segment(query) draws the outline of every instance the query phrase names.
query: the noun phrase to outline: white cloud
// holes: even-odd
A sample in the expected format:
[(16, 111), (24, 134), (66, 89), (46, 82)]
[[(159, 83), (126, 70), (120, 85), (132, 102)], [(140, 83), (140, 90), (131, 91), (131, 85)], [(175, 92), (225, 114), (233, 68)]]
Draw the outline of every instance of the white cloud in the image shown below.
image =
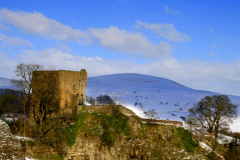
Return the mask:
[(6, 56), (5, 52), (0, 52), (0, 75), (1, 75), (0, 77), (9, 78), (13, 78), (14, 74), (14, 71), (17, 64), (17, 62), (7, 57)]
[(134, 27), (138, 28), (145, 27), (143, 28), (149, 29), (153, 31), (159, 35), (160, 36), (172, 41), (179, 41), (184, 42), (188, 40), (189, 42), (191, 39), (188, 35), (184, 34), (180, 34), (176, 29), (171, 23), (167, 24), (165, 23), (161, 24), (157, 23), (155, 24), (149, 23), (145, 23), (138, 20), (137, 22), (136, 20), (137, 25)]
[(60, 51), (59, 49), (51, 48), (40, 51), (24, 50), (20, 56), (21, 62), (30, 63), (38, 63), (42, 64), (46, 66), (54, 66), (58, 69), (80, 70), (83, 68), (85, 68), (90, 76), (94, 76), (110, 74), (121, 73), (137, 73), (150, 75), (167, 78), (175, 81), (189, 87), (196, 89), (213, 91), (226, 94), (239, 94), (240, 86), (239, 82), (240, 78), (239, 71), (240, 73), (240, 61), (235, 61), (231, 63), (210, 62), (206, 61), (205, 62), (195, 61), (184, 61), (186, 62), (179, 61), (172, 57), (168, 56), (157, 60), (147, 64), (138, 64), (132, 61), (108, 60), (101, 59), (100, 57), (94, 57), (74, 56), (69, 53)]
[(84, 32), (78, 29), (74, 29), (69, 26), (65, 25), (62, 24), (55, 20), (47, 18), (47, 17), (40, 13), (34, 11), (33, 13), (21, 11), (16, 11), (14, 12), (3, 7), (0, 11), (0, 20), (13, 25), (14, 26), (24, 31), (25, 33), (39, 35), (47, 38), (51, 38), (57, 40), (71, 40), (80, 41), (81, 38), (86, 38), (87, 34)]
[(73, 51), (68, 47), (68, 45), (60, 43), (56, 46), (62, 51), (69, 52)]
[(165, 10), (165, 13), (168, 14), (169, 13), (177, 15), (179, 14), (179, 11), (171, 10), (169, 9), (167, 5), (164, 6)]
[(21, 38), (14, 36), (16, 37), (9, 37), (1, 33), (0, 34), (0, 41), (3, 41), (2, 47), (9, 46), (19, 47), (20, 46), (27, 47), (25, 46), (34, 47), (33, 44), (32, 45), (29, 41), (21, 39)]
[(5, 30), (9, 30), (11, 28), (7, 26), (2, 23), (0, 23), (0, 29)]
[(121, 30), (117, 27), (115, 26), (111, 26), (108, 28), (99, 29), (97, 28), (91, 28), (89, 29), (92, 36), (99, 40), (99, 44), (102, 46), (110, 49), (116, 51), (123, 53), (139, 53), (146, 57), (160, 57), (160, 56), (165, 54), (171, 52), (171, 46), (165, 42), (162, 41), (158, 44), (154, 44), (148, 41), (144, 36), (139, 33), (131, 33), (126, 31), (125, 29)]
[(57, 70), (58, 69), (81, 70), (83, 68), (87, 69), (88, 73), (92, 76), (100, 75), (102, 74), (121, 73), (122, 69), (125, 70), (130, 69), (127, 64), (135, 63), (131, 61), (107, 60), (104, 60), (99, 57), (92, 57), (78, 56), (74, 56), (67, 52), (64, 52), (58, 49), (54, 48), (48, 48), (50, 49), (45, 49), (41, 51), (25, 50), (20, 54), (20, 58), (22, 62), (27, 63), (39, 63), (44, 65), (45, 66), (51, 65), (56, 66)]

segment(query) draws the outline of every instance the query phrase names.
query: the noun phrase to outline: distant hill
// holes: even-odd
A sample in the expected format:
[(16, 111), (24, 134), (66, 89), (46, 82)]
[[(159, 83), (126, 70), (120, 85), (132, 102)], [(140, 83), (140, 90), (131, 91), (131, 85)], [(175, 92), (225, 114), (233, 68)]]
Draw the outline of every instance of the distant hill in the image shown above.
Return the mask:
[[(137, 114), (142, 117), (144, 117), (143, 110), (155, 109), (158, 113), (159, 118), (164, 119), (179, 120), (183, 120), (179, 117), (183, 117), (188, 115), (188, 109), (194, 106), (192, 105), (198, 102), (204, 97), (208, 95), (211, 96), (219, 93), (197, 90), (192, 89), (170, 80), (163, 78), (146, 75), (138, 74), (126, 74), (116, 74), (108, 75), (93, 77), (88, 78), (88, 82), (85, 95), (95, 97), (106, 94), (114, 98), (118, 97), (119, 101), (128, 108), (133, 110)], [(234, 104), (240, 104), (240, 96), (234, 96), (228, 95)], [(240, 128), (240, 117), (239, 122), (235, 120), (235, 124), (234, 128)], [(240, 110), (238, 114), (240, 115)]]
[(12, 80), (10, 79), (0, 77), (0, 95), (2, 95), (4, 91), (4, 90), (9, 89), (13, 89), (14, 87), (15, 86), (11, 85), (10, 81)]
[(12, 86), (10, 82), (12, 80), (10, 79), (0, 77), (0, 89), (10, 89)]

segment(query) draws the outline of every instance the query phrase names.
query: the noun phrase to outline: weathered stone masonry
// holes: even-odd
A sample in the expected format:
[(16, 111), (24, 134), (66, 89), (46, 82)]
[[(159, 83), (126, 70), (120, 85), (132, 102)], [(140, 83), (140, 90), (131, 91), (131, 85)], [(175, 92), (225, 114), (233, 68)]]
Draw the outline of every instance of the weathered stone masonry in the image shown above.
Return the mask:
[(60, 108), (64, 108), (67, 105), (71, 104), (72, 100), (76, 97), (75, 102), (76, 105), (84, 105), (85, 99), (85, 91), (87, 84), (87, 73), (85, 69), (80, 70), (82, 71), (70, 71), (62, 70), (56, 71), (59, 75), (59, 82), (60, 100)]
[[(84, 105), (85, 99), (85, 91), (87, 84), (87, 72), (85, 69), (81, 69), (81, 71), (58, 70), (56, 71), (37, 71), (33, 72), (33, 91), (36, 91), (36, 87), (38, 87), (34, 85), (45, 85), (41, 81), (42, 80), (48, 78), (48, 82), (44, 82), (46, 83), (51, 82), (49, 81), (56, 83), (55, 88), (56, 92), (56, 98), (60, 98), (59, 105), (60, 109), (63, 109), (67, 107), (71, 107), (73, 109), (72, 110), (79, 105)], [(32, 116), (30, 112), (29, 118), (31, 122), (31, 120)], [(37, 82), (34, 81), (40, 81), (40, 82), (41, 83)]]

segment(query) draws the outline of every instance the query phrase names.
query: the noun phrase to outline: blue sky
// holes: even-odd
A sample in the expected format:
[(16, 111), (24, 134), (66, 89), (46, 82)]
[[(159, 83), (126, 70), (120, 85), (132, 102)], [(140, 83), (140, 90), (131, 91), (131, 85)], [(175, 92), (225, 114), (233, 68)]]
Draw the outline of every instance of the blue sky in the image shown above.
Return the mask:
[(94, 76), (118, 73), (138, 73), (167, 78), (175, 81), (187, 86), (195, 89), (212, 91), (225, 94), (240, 95), (240, 63), (239, 59), (240, 15), (239, 10), (240, 2), (236, 1), (219, 1), (215, 0), (209, 1), (202, 0), (198, 1), (183, 0), (179, 1), (170, 0), (166, 1), (120, 0), (88, 1), (44, 0), (40, 1), (28, 0), (12, 0), (0, 2), (0, 77), (13, 78), (15, 66), (19, 63), (38, 63), (43, 65), (47, 68), (51, 68), (71, 70), (79, 70), (83, 68), (87, 69), (89, 77)]

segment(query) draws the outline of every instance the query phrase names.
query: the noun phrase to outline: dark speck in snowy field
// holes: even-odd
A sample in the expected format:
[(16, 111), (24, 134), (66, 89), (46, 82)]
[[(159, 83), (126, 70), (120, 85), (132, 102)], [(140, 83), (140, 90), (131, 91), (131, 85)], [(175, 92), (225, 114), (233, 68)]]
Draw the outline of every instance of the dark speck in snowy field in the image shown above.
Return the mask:
[(182, 116), (179, 117), (184, 120), (185, 121), (186, 121), (186, 117)]

